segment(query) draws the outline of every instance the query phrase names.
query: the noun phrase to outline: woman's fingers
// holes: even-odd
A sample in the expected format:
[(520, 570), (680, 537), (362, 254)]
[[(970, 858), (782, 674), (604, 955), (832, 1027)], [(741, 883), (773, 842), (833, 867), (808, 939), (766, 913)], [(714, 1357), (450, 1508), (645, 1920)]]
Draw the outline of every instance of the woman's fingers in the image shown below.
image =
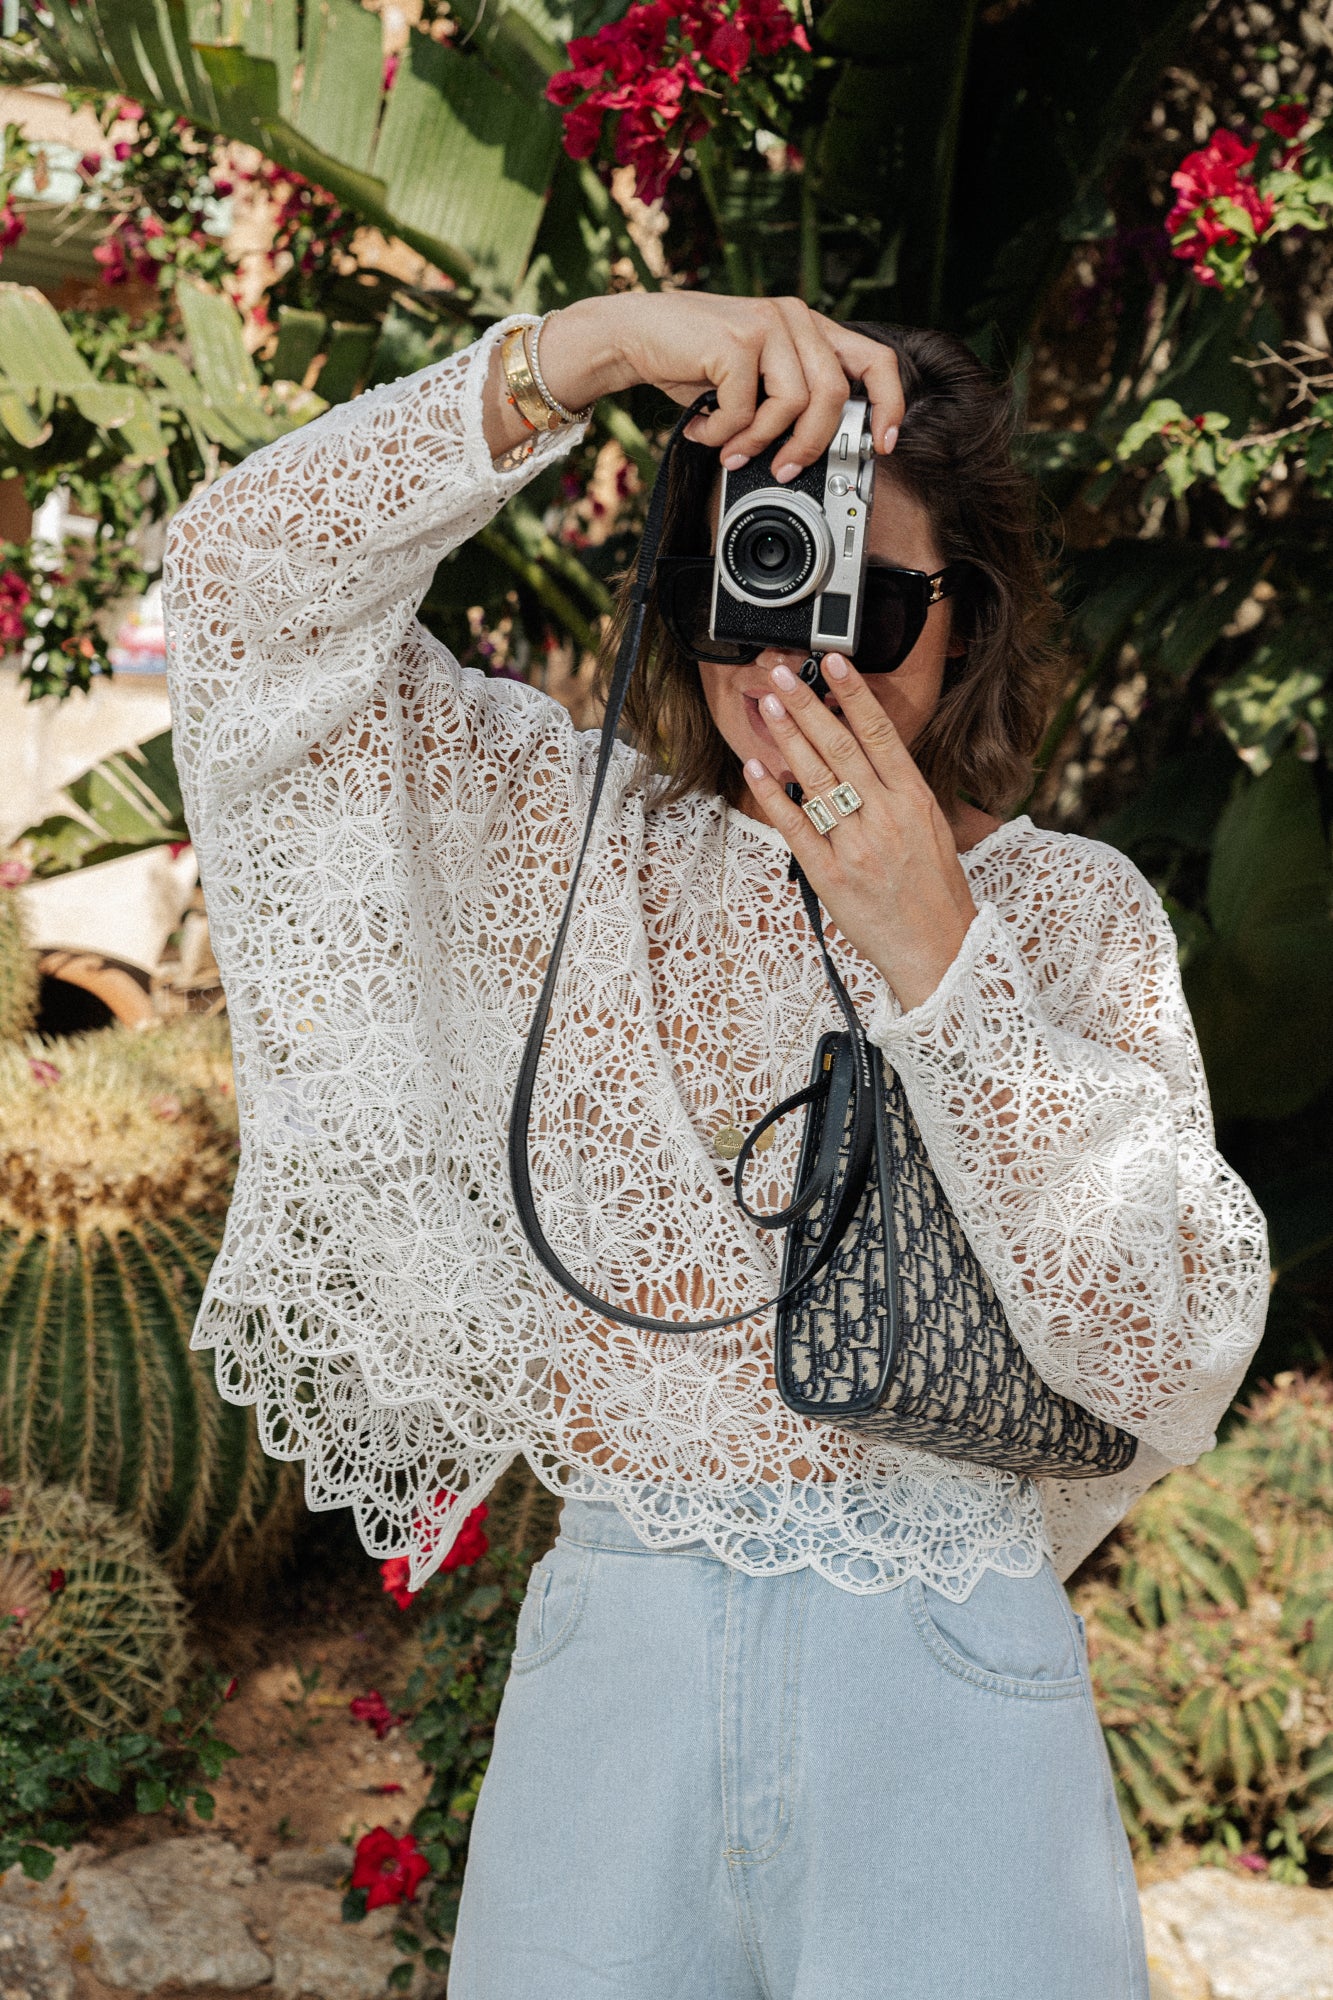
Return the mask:
[(819, 316), (815, 316), (824, 330), (830, 346), (847, 375), (861, 383), (872, 404), (872, 426), (875, 449), (882, 453), (892, 450), (906, 410), (897, 355), (891, 348)]
[(763, 394), (753, 418), (720, 446), (723, 465), (731, 469), (750, 460), (793, 426), (809, 405), (811, 392), (801, 354), (781, 314), (775, 314), (768, 326), (757, 360), (757, 375)]
[(817, 831), (802, 808), (791, 800), (782, 784), (757, 759), (746, 760), (743, 769), (749, 789), (764, 811), (769, 821), (782, 835), (806, 874), (817, 880), (822, 862), (827, 859), (827, 838)]
[[(785, 667), (777, 667), (770, 676), (773, 692), (761, 698), (760, 707), (766, 724), (789, 761), (793, 773), (805, 791), (821, 790), (842, 780), (849, 780), (864, 796), (882, 777), (858, 737), (856, 724), (850, 716), (844, 721), (833, 715), (814, 694)], [(879, 715), (883, 714), (873, 696), (867, 696)], [(824, 660), (826, 677), (829, 662)]]
[[(725, 302), (737, 309), (717, 350), (692, 357), (716, 390), (719, 408), (689, 426), (689, 438), (718, 450), (724, 461), (746, 462), (790, 431), (776, 471), (785, 482), (820, 457), (836, 431), (847, 397), (860, 386), (872, 404), (872, 433), (877, 451), (892, 449), (905, 405), (894, 351), (812, 312), (797, 298), (758, 302)], [(688, 401), (698, 388), (683, 379), (665, 385), (679, 400)]]
[[(827, 654), (821, 664), (824, 676), (842, 711), (842, 724), (811, 697), (812, 705), (835, 731), (847, 730), (855, 740), (858, 753), (888, 790), (928, 795), (929, 789), (897, 728), (862, 676), (842, 654)], [(831, 746), (821, 754), (837, 755), (841, 739), (830, 736), (822, 723), (817, 734), (813, 718), (809, 730), (816, 743)], [(804, 709), (799, 719), (805, 721)]]

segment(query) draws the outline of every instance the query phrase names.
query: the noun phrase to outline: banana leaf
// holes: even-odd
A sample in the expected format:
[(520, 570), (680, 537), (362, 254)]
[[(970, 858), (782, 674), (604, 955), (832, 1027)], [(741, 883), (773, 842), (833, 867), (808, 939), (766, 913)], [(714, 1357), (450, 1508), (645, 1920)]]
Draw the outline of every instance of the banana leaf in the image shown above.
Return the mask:
[(169, 730), (127, 751), (114, 754), (89, 768), (65, 787), (63, 796), (69, 807), (26, 829), (19, 839), (29, 844), (35, 876), (43, 879), (158, 846), (189, 841)]
[[(536, 0), (506, 11), (484, 34), (488, 60), (413, 32), (392, 89), (384, 92), (380, 21), (354, 0), (311, 0), (299, 13), (294, 0), (54, 0), (32, 20), (41, 58), (0, 42), (0, 83), (31, 81), (34, 75), (177, 110), (202, 127), (257, 146), (272, 159), (318, 183), (356, 213), (412, 246), (436, 266), (501, 305), (520, 284), (539, 227), (560, 138), (559, 116), (540, 91), (558, 43)], [(502, 73), (498, 57), (520, 41), (528, 56), (520, 85)]]

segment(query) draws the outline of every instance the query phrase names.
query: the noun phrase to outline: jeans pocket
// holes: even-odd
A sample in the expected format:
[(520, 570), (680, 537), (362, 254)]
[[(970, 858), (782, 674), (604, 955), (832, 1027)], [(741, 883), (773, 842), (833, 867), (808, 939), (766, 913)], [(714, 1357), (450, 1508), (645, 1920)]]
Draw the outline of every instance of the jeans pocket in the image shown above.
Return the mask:
[(958, 1603), (914, 1579), (906, 1585), (913, 1624), (931, 1656), (948, 1672), (981, 1688), (1026, 1699), (1064, 1699), (1082, 1695), (1085, 1686), (1083, 1657), (1074, 1613), (1049, 1563), (1033, 1577), (1008, 1577), (993, 1571), (984, 1571), (967, 1598)]
[(536, 1669), (561, 1650), (574, 1635), (580, 1622), (586, 1598), (593, 1551), (558, 1543), (533, 1567), (517, 1622), (511, 1672), (519, 1675)]

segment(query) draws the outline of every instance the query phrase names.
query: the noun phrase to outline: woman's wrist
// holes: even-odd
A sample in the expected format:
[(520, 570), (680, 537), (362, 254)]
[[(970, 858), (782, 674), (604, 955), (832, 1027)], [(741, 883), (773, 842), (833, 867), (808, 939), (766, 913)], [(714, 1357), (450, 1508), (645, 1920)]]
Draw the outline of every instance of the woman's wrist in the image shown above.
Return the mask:
[[(616, 330), (615, 297), (582, 300), (545, 316), (542, 328), (539, 353), (542, 377), (550, 396), (568, 409), (579, 411), (641, 379), (621, 354)], [(484, 435), (493, 459), (530, 440), (533, 432), (514, 405), (505, 376), (501, 342), (493, 350), (483, 401)]]
[(627, 315), (620, 294), (579, 300), (546, 315), (541, 331), (540, 356), (542, 374), (552, 396), (569, 409), (581, 410), (640, 381), (642, 377), (626, 358), (623, 337)]

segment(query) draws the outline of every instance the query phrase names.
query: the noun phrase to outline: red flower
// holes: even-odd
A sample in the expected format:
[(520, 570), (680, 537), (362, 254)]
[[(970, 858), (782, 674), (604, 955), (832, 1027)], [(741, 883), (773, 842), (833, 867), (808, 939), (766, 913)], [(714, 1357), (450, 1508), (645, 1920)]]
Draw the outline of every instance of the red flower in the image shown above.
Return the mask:
[(10, 199), (6, 197), (3, 207), (0, 207), (0, 255), (17, 243), (25, 233), (27, 227), (26, 220), (14, 208)]
[(45, 1059), (29, 1057), (29, 1071), (37, 1085), (44, 1087), (51, 1086), (60, 1080), (61, 1073), (57, 1066)]
[(368, 1788), (379, 1795), (392, 1795), (402, 1793), (404, 1789), (403, 1785), (396, 1781), (388, 1781)]
[(372, 1689), (365, 1695), (353, 1698), (349, 1704), (349, 1712), (354, 1719), (363, 1720), (374, 1730), (377, 1740), (383, 1740), (395, 1726), (409, 1719), (407, 1712), (394, 1714), (378, 1691)]
[(132, 142), (125, 140), (116, 141), (113, 147), (113, 156), (118, 163), (125, 163), (131, 156), (134, 149)]
[(48, 1573), (47, 1586), (49, 1594), (53, 1596), (61, 1593), (66, 1587), (67, 1575), (65, 1569), (61, 1567), (55, 1567)]
[(751, 37), (734, 21), (724, 21), (712, 34), (703, 49), (704, 59), (714, 67), (723, 71), (734, 82), (738, 80), (750, 57), (752, 46)]
[(81, 156), (78, 165), (81, 172), (90, 178), (95, 176), (100, 172), (103, 165), (103, 157), (101, 153), (95, 152), (89, 152)]
[(396, 53), (392, 53), (385, 58), (382, 80), (382, 90), (386, 93), (392, 89), (400, 64), (400, 56)]
[[(25, 609), (31, 601), (31, 589), (25, 580), (14, 570), (0, 571), (0, 649), (21, 643), (26, 632)], [(0, 222), (4, 213), (0, 212)]]
[(239, 1684), (238, 1677), (232, 1676), (222, 1691), (221, 1699), (225, 1702), (232, 1700), (238, 1691)]
[(413, 1901), (419, 1884), (430, 1874), (430, 1865), (417, 1849), (415, 1838), (411, 1833), (396, 1838), (386, 1827), (379, 1826), (364, 1834), (357, 1842), (351, 1876), (351, 1887), (368, 1889), (367, 1912), (382, 1906)]
[(472, 1566), (488, 1552), (489, 1544), (483, 1525), (488, 1516), (488, 1506), (482, 1502), (468, 1514), (442, 1563), (442, 1567), (446, 1572)]
[(398, 1609), (405, 1610), (417, 1593), (408, 1587), (407, 1580), (410, 1570), (410, 1563), (408, 1557), (396, 1557), (380, 1563), (383, 1590), (393, 1596)]
[(1286, 141), (1292, 141), (1298, 138), (1309, 118), (1308, 108), (1304, 100), (1292, 99), (1272, 106), (1262, 114), (1261, 121), (1265, 127)]
[(777, 53), (793, 42), (808, 52), (809, 44), (804, 28), (793, 17), (781, 0), (742, 0), (736, 18), (740, 25), (752, 38), (757, 52), (762, 56)]

